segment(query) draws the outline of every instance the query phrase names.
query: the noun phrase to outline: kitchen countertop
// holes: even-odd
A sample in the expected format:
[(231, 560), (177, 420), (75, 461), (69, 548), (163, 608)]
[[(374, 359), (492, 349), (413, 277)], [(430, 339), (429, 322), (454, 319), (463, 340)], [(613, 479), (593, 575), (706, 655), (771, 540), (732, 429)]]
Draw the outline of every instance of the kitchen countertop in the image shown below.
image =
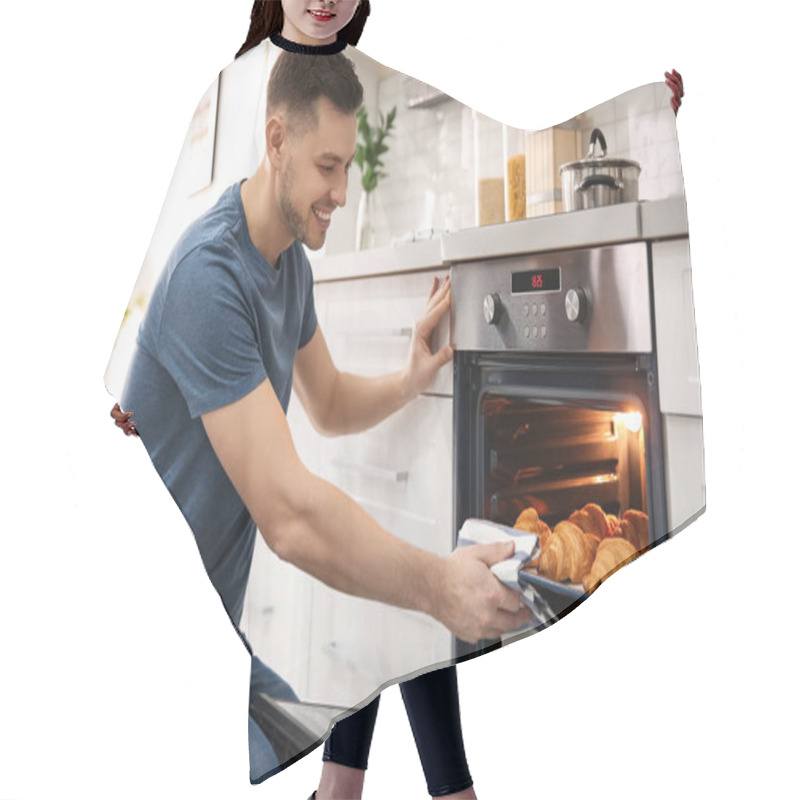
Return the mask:
[(309, 253), (316, 282), (320, 282), (395, 273), (436, 269), (463, 261), (602, 245), (631, 241), (688, 237), (688, 219), (684, 197), (675, 197), (662, 200), (620, 204), (594, 209), (549, 215), (507, 223), (467, 229), (422, 242), (404, 243), (355, 252), (326, 256)]

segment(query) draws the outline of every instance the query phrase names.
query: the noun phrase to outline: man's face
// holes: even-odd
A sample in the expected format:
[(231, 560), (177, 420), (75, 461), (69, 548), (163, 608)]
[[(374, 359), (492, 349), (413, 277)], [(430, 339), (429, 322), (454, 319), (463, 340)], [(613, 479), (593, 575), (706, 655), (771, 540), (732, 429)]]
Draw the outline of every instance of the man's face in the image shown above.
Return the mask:
[(281, 0), (284, 14), (284, 30), (290, 34), (289, 38), (299, 40), (304, 38), (301, 34), (313, 40), (326, 40), (335, 39), (337, 33), (350, 22), (356, 11), (358, 0)]
[(292, 236), (313, 250), (323, 247), (333, 211), (345, 204), (349, 172), (355, 152), (356, 134), (356, 118), (354, 114), (344, 114), (325, 98), (320, 98), (317, 107), (318, 124), (315, 129), (289, 136), (286, 160), (279, 173), (279, 204), (287, 229)]

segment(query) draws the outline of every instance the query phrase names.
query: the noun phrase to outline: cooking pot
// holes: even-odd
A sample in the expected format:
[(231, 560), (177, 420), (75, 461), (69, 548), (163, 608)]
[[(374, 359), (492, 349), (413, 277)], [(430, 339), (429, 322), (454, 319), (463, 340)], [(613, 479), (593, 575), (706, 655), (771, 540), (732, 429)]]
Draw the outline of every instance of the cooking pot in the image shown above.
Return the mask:
[(641, 169), (636, 161), (606, 157), (606, 140), (599, 128), (595, 128), (591, 134), (588, 154), (586, 158), (562, 165), (559, 170), (562, 183), (562, 197), (565, 211), (569, 211), (592, 208), (611, 204), (638, 201), (638, 180)]

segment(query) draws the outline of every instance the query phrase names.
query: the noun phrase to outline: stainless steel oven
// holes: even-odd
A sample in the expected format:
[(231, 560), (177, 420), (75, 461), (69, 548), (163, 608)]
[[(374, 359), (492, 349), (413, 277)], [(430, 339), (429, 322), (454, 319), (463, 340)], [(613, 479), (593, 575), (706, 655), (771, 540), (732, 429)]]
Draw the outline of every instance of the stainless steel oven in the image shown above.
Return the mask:
[[(624, 244), (452, 264), (454, 371), (454, 520), (456, 532), (469, 517), (488, 519), (512, 526), (525, 508), (532, 508), (550, 529), (591, 503), (617, 521), (631, 508), (647, 517), (646, 548), (660, 543), (680, 526), (672, 494), (685, 495), (669, 469), (670, 443), (675, 441), (660, 398), (659, 354), (653, 287), (653, 247), (651, 242), (639, 241)], [(536, 587), (557, 618), (569, 612), (587, 596), (581, 588), (542, 579)], [(462, 657), (496, 647), (498, 642), (481, 642), (475, 647), (456, 641), (456, 656)]]

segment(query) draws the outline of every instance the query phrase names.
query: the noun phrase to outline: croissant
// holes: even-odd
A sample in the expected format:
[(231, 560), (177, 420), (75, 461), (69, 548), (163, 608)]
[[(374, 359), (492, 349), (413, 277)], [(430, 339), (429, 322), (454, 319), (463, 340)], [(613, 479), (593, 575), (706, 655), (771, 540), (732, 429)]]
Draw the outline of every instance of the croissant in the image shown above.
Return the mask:
[(592, 565), (593, 557), (593, 547), (579, 527), (568, 521), (562, 521), (555, 526), (542, 549), (539, 559), (539, 571), (541, 575), (555, 581), (568, 581), (579, 584)]
[(649, 542), (648, 517), (643, 512), (633, 509), (625, 511), (619, 523), (617, 535), (631, 543), (637, 552), (647, 549)]
[(584, 539), (586, 543), (590, 550), (591, 554), (592, 560), (595, 558), (597, 550), (601, 541), (600, 537), (593, 534), (584, 533)]
[(593, 565), (582, 581), (587, 592), (593, 592), (601, 582), (605, 580), (619, 568), (633, 559), (637, 556), (637, 552), (631, 543), (620, 537), (606, 538), (599, 543)]
[(594, 503), (588, 503), (581, 509), (572, 513), (569, 518), (569, 521), (578, 526), (585, 533), (593, 534), (597, 536), (601, 539), (611, 535), (611, 527), (607, 518), (601, 507)]
[[(548, 525), (540, 519), (538, 513), (535, 508), (530, 507), (523, 510), (519, 515), (514, 525), (514, 529), (521, 530), (537, 534), (539, 538), (539, 554), (544, 547), (551, 531)], [(530, 562), (529, 566), (538, 566), (539, 556), (538, 554)]]

